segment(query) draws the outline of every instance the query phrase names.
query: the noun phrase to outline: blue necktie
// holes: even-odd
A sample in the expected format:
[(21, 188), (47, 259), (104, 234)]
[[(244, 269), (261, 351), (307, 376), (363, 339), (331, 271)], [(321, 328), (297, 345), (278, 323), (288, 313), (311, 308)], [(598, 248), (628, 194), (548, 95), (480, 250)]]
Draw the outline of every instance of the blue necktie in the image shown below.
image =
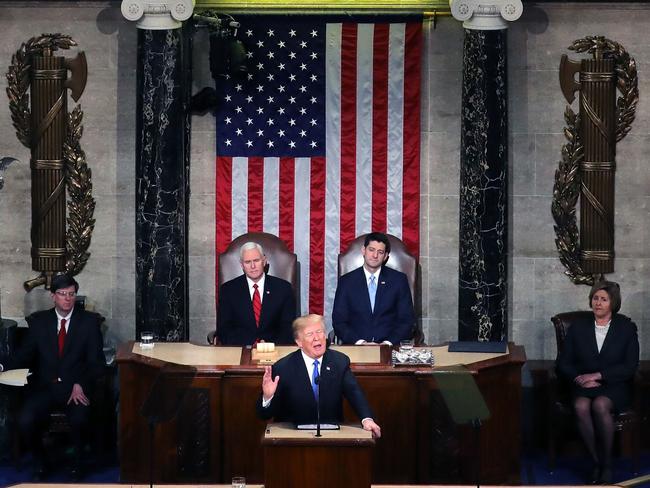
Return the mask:
[(312, 388), (315, 399), (318, 400), (319, 394), (319, 372), (318, 368), (319, 362), (318, 360), (315, 360), (313, 364), (312, 383)]
[(377, 288), (376, 286), (375, 275), (371, 275), (369, 280), (368, 289), (371, 307), (371, 310), (374, 311), (376, 292)]

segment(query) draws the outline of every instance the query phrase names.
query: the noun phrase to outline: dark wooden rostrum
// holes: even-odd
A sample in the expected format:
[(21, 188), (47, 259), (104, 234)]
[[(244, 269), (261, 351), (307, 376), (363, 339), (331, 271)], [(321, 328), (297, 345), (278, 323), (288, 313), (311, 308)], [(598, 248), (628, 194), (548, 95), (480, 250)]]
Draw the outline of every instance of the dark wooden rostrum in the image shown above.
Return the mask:
[[(262, 368), (251, 362), (250, 349), (243, 349), (240, 366), (196, 365), (197, 373), (190, 387), (190, 391), (177, 419), (157, 426), (154, 433), (155, 451), (153, 483), (208, 483), (229, 482), (233, 475), (244, 475), (250, 484), (264, 481), (264, 456), (261, 441), (267, 423), (256, 418), (254, 406), (261, 389)], [(375, 419), (382, 428), (382, 438), (377, 441), (372, 453), (372, 483), (472, 483), (475, 458), (474, 437), (470, 427), (455, 428), (439, 392), (431, 368), (394, 368), (390, 366), (390, 347), (382, 347), (381, 364), (353, 364), (353, 370), (373, 409)], [(520, 469), (521, 368), (525, 361), (524, 347), (510, 344), (509, 355), (467, 365), (487, 403), (492, 417), (483, 424), (481, 435), (481, 481), (487, 484), (518, 484)], [(148, 483), (149, 449), (148, 425), (139, 410), (163, 362), (132, 353), (133, 342), (120, 346), (117, 357), (120, 373), (120, 480), (127, 483)], [(344, 406), (345, 422), (359, 422), (347, 402)]]

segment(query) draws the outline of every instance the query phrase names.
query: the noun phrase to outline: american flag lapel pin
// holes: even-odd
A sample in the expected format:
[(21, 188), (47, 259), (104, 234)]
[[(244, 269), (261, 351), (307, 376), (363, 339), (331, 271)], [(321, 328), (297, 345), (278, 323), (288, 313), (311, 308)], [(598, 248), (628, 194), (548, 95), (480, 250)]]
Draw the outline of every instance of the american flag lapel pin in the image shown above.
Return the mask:
[(331, 370), (329, 366), (326, 366), (326, 370), (329, 371)]
[(385, 281), (381, 281), (380, 283), (381, 285), (385, 285), (387, 283)]

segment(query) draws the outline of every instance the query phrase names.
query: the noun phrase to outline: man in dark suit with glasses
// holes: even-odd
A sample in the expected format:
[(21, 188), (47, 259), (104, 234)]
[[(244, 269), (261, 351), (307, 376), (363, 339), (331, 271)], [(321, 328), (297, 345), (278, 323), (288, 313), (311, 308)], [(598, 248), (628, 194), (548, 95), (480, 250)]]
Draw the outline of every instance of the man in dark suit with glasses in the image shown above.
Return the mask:
[(89, 421), (90, 396), (93, 384), (104, 373), (105, 363), (99, 315), (74, 307), (79, 284), (69, 275), (59, 275), (53, 278), (50, 290), (54, 305), (52, 309), (36, 312), (26, 319), (29, 326), (25, 339), (17, 351), (8, 357), (0, 358), (2, 369), (29, 368), (31, 372), (24, 402), (18, 416), (19, 431), (32, 450), (34, 458), (34, 478), (41, 478), (44, 474), (42, 433), (53, 410), (63, 410), (68, 419), (75, 448), (74, 463), (71, 470), (73, 478), (81, 478), (81, 458), (83, 442), (83, 433)]

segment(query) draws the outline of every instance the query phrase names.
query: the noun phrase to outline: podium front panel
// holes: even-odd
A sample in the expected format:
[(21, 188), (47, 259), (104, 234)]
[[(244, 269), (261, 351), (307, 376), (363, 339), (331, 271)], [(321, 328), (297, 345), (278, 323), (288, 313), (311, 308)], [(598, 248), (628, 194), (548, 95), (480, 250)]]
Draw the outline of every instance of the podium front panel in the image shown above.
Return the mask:
[(333, 430), (321, 431), (322, 437), (315, 437), (313, 431), (297, 431), (287, 424), (269, 425), (262, 439), (264, 450), (264, 469), (265, 488), (289, 488), (293, 487), (326, 488), (336, 487), (357, 488), (370, 488), (372, 477), (372, 453), (375, 443), (370, 434), (358, 427), (342, 426), (340, 431)]

